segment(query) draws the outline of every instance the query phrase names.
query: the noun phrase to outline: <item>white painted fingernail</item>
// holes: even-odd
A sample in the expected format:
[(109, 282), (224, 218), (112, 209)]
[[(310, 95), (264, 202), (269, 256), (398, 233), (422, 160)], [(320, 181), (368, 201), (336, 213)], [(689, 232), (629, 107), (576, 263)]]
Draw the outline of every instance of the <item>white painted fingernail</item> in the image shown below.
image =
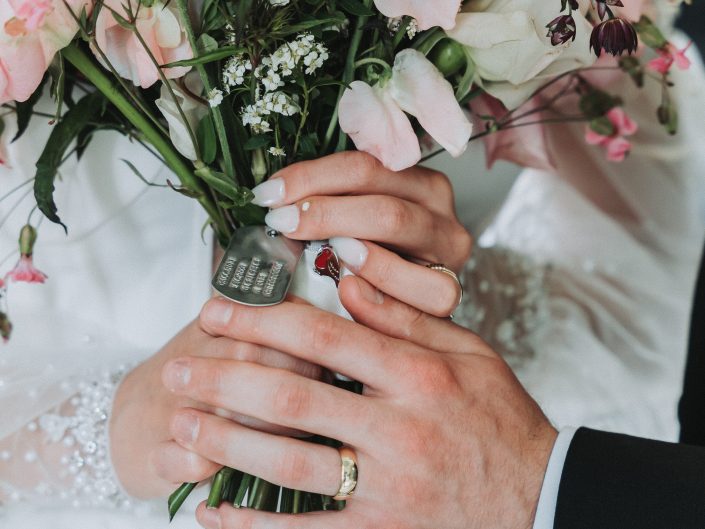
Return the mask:
[(266, 224), (271, 228), (284, 234), (295, 232), (299, 223), (299, 210), (297, 205), (290, 205), (270, 211), (266, 216), (265, 219)]
[(354, 272), (359, 271), (364, 265), (367, 259), (369, 253), (367, 247), (360, 241), (356, 239), (347, 237), (335, 237), (330, 239), (330, 243), (342, 261)]
[(275, 207), (282, 204), (285, 196), (285, 184), (283, 178), (275, 178), (262, 183), (255, 187), (252, 191), (254, 194), (253, 204), (264, 207)]

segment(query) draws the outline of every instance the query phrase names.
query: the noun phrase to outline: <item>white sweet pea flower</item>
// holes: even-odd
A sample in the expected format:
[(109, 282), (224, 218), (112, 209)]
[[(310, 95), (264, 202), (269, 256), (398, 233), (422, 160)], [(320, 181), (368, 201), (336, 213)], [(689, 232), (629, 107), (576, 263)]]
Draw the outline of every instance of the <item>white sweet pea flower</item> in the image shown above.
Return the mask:
[[(193, 143), (186, 124), (183, 120), (174, 101), (165, 85), (161, 87), (161, 98), (156, 101), (157, 106), (167, 121), (171, 140), (177, 151), (190, 160), (197, 160), (196, 149)], [(175, 95), (182, 109), (192, 131), (196, 130), (200, 121), (208, 112), (207, 106), (184, 91), (174, 82), (170, 80)], [(192, 72), (185, 77), (184, 81), (189, 91), (196, 95), (200, 95), (204, 88), (198, 73)]]
[(445, 29), (451, 29), (455, 24), (457, 15), (461, 5), (461, 0), (374, 0), (375, 5), (380, 12), (385, 16), (391, 18), (406, 16), (410, 16), (414, 18), (418, 24), (418, 29), (423, 31), (435, 26), (439, 26)]
[(553, 2), (529, 0), (481, 0), (468, 3), (458, 16), (456, 27), (447, 32), (450, 37), (468, 47), (477, 69), (477, 75), (487, 92), (499, 99), (510, 109), (515, 108), (525, 102), (535, 90), (557, 75), (579, 68), (592, 65), (596, 59), (590, 50), (589, 41), (592, 27), (580, 12), (573, 12), (577, 27), (576, 41), (560, 46), (553, 46), (547, 36), (546, 26), (556, 15), (556, 7)]
[(458, 156), (464, 152), (472, 132), (472, 126), (457, 101), (452, 86), (422, 53), (408, 48), (397, 55), (391, 79), (384, 85), (372, 87), (361, 81), (353, 82), (345, 92), (339, 104), (339, 120), (342, 130), (350, 136), (359, 150), (372, 154), (391, 170), (399, 171), (417, 164), (421, 157), (419, 141), (405, 112), (415, 116), (426, 131), (454, 156)]

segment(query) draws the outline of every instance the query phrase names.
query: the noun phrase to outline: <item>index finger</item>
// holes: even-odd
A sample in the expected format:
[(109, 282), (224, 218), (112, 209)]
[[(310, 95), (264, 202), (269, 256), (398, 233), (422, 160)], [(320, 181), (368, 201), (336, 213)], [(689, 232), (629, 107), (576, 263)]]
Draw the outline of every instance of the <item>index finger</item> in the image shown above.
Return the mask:
[(207, 303), (201, 313), (200, 324), (205, 332), (218, 336), (224, 336), (273, 348), (327, 368), (359, 381), (372, 388), (380, 390), (391, 389), (398, 386), (398, 368), (404, 357), (411, 353), (424, 351), (418, 346), (407, 344), (402, 351), (399, 341), (355, 323), (313, 307), (286, 302), (272, 307), (251, 307), (231, 302), (221, 298), (214, 298)]
[(353, 151), (333, 154), (319, 159), (292, 164), (278, 172), (268, 181), (254, 188), (255, 197), (253, 203), (260, 206), (275, 207), (290, 204), (311, 196), (359, 195), (368, 194), (394, 196), (418, 204), (443, 215), (453, 214), (455, 210), (452, 186), (446, 176), (441, 173), (419, 166), (400, 172), (394, 172), (387, 169), (375, 158), (365, 153)]

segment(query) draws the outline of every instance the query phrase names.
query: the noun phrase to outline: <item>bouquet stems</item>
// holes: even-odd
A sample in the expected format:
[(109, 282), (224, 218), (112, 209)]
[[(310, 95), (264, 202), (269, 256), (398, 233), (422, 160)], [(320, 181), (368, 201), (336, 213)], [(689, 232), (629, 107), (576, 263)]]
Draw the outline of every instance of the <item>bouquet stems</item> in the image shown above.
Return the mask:
[(63, 57), (76, 67), (139, 131), (143, 134), (145, 139), (153, 146), (173, 172), (177, 175), (181, 184), (190, 191), (196, 193), (198, 201), (209, 215), (219, 233), (229, 233), (229, 228), (222, 219), (217, 207), (210, 197), (207, 190), (194, 174), (193, 170), (174, 149), (169, 139), (165, 137), (152, 124), (115, 85), (112, 81), (78, 45), (74, 43), (62, 50)]

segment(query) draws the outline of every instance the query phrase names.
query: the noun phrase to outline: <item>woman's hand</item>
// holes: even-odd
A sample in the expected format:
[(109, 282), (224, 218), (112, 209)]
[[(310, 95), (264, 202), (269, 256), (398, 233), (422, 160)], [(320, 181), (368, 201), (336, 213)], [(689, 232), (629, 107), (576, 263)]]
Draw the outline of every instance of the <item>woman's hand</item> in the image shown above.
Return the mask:
[[(295, 515), (273, 514), (223, 505), (219, 510), (198, 509), (199, 521), (209, 529), (285, 529), (429, 529), (466, 529), (490, 527), (530, 527), (556, 433), (535, 402), (525, 392), (506, 363), (473, 333), (447, 321), (435, 318), (385, 296), (381, 304), (373, 287), (360, 278), (345, 277), (340, 285), (341, 301), (361, 325), (310, 307), (288, 303), (264, 309), (235, 305), (222, 299), (212, 300), (204, 309), (201, 320), (206, 331), (280, 349), (365, 383), (365, 393), (359, 395), (290, 373), (245, 362), (191, 358), (175, 359), (164, 368), (164, 383), (178, 394), (305, 431), (337, 439), (356, 452), (359, 472), (357, 488), (344, 511)], [(340, 488), (341, 460), (336, 449), (259, 432), (198, 410), (181, 409), (172, 418), (171, 430), (181, 446), (209, 459), (258, 476), (285, 487), (332, 495)]]
[[(173, 441), (169, 429), (169, 423), (174, 412), (181, 407), (189, 406), (233, 419), (252, 428), (283, 434), (293, 434), (295, 430), (272, 426), (252, 418), (201, 404), (182, 396), (178, 396), (164, 388), (161, 378), (162, 367), (171, 359), (187, 355), (212, 359), (239, 360), (291, 371), (305, 377), (320, 378), (322, 369), (314, 365), (270, 348), (212, 336), (204, 332), (196, 322), (192, 322), (155, 355), (129, 373), (118, 389), (113, 407), (110, 430), (112, 461), (121, 483), (130, 495), (140, 498), (163, 497), (173, 491), (177, 483), (202, 481), (215, 473), (221, 466), (182, 448)], [(219, 383), (216, 375), (212, 381), (214, 387)]]
[(472, 246), (472, 238), (456, 217), (452, 186), (445, 175), (418, 166), (398, 173), (387, 170), (372, 156), (358, 152), (346, 152), (290, 166), (254, 190), (256, 204), (273, 208), (266, 220), (271, 227), (294, 239), (303, 240), (331, 239), (331, 244), (347, 267), (385, 293), (427, 313), (442, 317), (450, 315), (457, 307), (460, 297), (460, 286), (447, 274), (437, 272), (417, 263), (443, 264), (453, 271), (459, 271), (469, 257)]

